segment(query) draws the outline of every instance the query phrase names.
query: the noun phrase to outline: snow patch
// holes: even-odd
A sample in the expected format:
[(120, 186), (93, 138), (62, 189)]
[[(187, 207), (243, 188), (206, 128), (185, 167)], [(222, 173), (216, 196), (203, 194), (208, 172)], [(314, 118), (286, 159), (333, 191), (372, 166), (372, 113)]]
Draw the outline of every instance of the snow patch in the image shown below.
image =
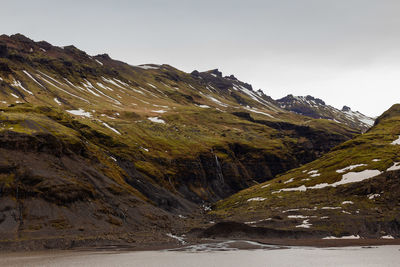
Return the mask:
[(95, 60), (96, 62), (102, 66), (105, 65), (103, 63), (96, 59)]
[(220, 101), (209, 95), (207, 97), (214, 102), (223, 107), (228, 107), (228, 105), (223, 103)]
[(354, 204), (354, 202), (350, 201), (344, 201), (343, 200), (342, 205), (350, 204)]
[(377, 170), (363, 170), (365, 171), (357, 172), (350, 172), (342, 176), (342, 180), (335, 183), (330, 186), (335, 186), (345, 184), (357, 182), (361, 182), (362, 181), (376, 176), (381, 174), (381, 171)]
[(394, 162), (394, 165), (388, 168), (387, 171), (391, 171), (400, 170), (400, 162)]
[(271, 218), (265, 218), (267, 219), (262, 219), (255, 221), (244, 222), (244, 224), (254, 224), (259, 223), (265, 221), (269, 221), (273, 219)]
[(245, 109), (252, 112), (260, 114), (267, 116), (271, 118), (275, 118), (273, 116), (267, 113), (259, 111), (253, 108), (246, 107)]
[(360, 167), (364, 166), (368, 166), (365, 164), (357, 164), (355, 165), (351, 165), (342, 169), (336, 170), (337, 173), (343, 173), (350, 170)]
[(277, 191), (272, 192), (273, 194), (275, 193), (279, 193), (283, 191), (305, 191), (308, 189), (321, 189), (327, 187), (335, 187), (339, 185), (342, 185), (350, 183), (359, 182), (376, 176), (382, 173), (378, 170), (363, 170), (365, 171), (357, 172), (350, 172), (343, 175), (341, 180), (337, 182), (331, 184), (325, 183), (323, 183), (312, 186), (307, 187), (304, 185), (294, 188), (284, 188)]
[(127, 88), (122, 87), (122, 86), (111, 79), (110, 79), (103, 77), (102, 76), (102, 80), (105, 82), (107, 82), (115, 86), (120, 88), (121, 89), (127, 90), (125, 89)]
[(100, 88), (105, 89), (111, 91), (115, 91), (113, 89), (107, 86), (106, 86), (99, 82), (96, 83)]
[(90, 89), (95, 89), (93, 85), (87, 80), (85, 78), (86, 83), (82, 83), (82, 84), (87, 90), (88, 91), (94, 95), (98, 97), (99, 97), (101, 96), (92, 90)]
[(37, 81), (30, 73), (25, 70), (22, 71), (32, 80), (41, 87), (44, 88), (44, 86)]
[(48, 75), (40, 71), (37, 71), (40, 73), (53, 81), (59, 84), (60, 85), (64, 85), (64, 84), (55, 79)]
[(322, 238), (323, 239), (360, 239), (360, 236), (358, 235), (351, 235), (349, 236), (342, 236), (340, 237), (330, 236)]
[(394, 145), (400, 145), (400, 135), (399, 138), (395, 140), (390, 144)]
[(136, 66), (135, 67), (141, 68), (146, 70), (153, 69), (159, 69), (160, 67), (161, 66), (156, 66), (145, 64)]
[(153, 104), (153, 106), (157, 107), (166, 108), (164, 109), (169, 109), (169, 106), (161, 105)]
[(368, 199), (372, 200), (373, 199), (377, 197), (380, 197), (380, 194), (370, 194), (369, 196), (368, 194)]
[(101, 114), (100, 116), (105, 117), (109, 119), (115, 120), (116, 118), (109, 116), (105, 114)]
[(291, 209), (283, 211), (281, 212), (284, 213), (297, 211), (301, 210), (297, 208), (293, 209)]
[(148, 85), (155, 89), (156, 89), (158, 88), (154, 85), (150, 83), (147, 83)]
[(23, 87), (20, 81), (16, 80), (15, 79), (11, 85), (12, 86), (21, 88), (21, 89), (29, 94), (33, 95), (33, 93), (27, 89)]
[(171, 233), (167, 233), (166, 235), (171, 238), (175, 239), (183, 245), (186, 244), (186, 241), (184, 241), (184, 237), (180, 237), (176, 235), (174, 235)]
[(158, 123), (165, 124), (165, 121), (164, 120), (157, 117), (150, 117), (147, 119), (153, 122)]
[(296, 228), (309, 228), (313, 225), (310, 223), (309, 224), (309, 219), (306, 219), (305, 221), (304, 219), (301, 225), (297, 225)]
[(152, 110), (152, 112), (158, 113), (162, 113), (161, 114), (166, 112), (168, 111), (162, 110)]
[(266, 199), (267, 198), (257, 197), (253, 197), (255, 198), (251, 198), (247, 200), (247, 202), (254, 201), (265, 201)]
[(89, 112), (84, 111), (84, 110), (80, 108), (77, 110), (66, 110), (67, 112), (72, 114), (74, 115), (87, 117), (91, 118), (92, 116), (93, 115)]
[(305, 185), (301, 185), (301, 186), (294, 188), (284, 188), (277, 191), (272, 192), (272, 194), (283, 192), (296, 191), (303, 192), (307, 190), (307, 187)]
[[(99, 90), (95, 87), (86, 79), (85, 78), (86, 83), (82, 83), (90, 93), (94, 94), (96, 96), (100, 97), (99, 93), (100, 94), (108, 98), (117, 104), (120, 105), (121, 103), (117, 100), (107, 95), (101, 91)], [(95, 90), (96, 92), (92, 91)], [(95, 93), (98, 92), (99, 94)], [(92, 89), (94, 90), (91, 90)]]
[(289, 215), (286, 217), (291, 218), (298, 219), (296, 218), (305, 219), (309, 217), (310, 216), (298, 215)]
[(294, 181), (294, 178), (292, 178), (288, 180), (283, 183), (286, 184), (290, 183)]
[(210, 106), (206, 105), (196, 105), (197, 107), (204, 108), (210, 108)]
[(59, 105), (63, 104), (56, 98), (54, 98), (54, 101)]

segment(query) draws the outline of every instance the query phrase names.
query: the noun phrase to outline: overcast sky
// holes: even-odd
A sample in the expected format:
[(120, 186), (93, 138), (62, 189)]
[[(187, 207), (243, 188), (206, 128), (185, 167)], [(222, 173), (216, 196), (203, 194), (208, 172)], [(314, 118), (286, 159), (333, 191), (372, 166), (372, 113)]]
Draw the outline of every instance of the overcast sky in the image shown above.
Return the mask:
[(279, 98), (291, 93), (295, 95), (313, 95), (338, 108), (347, 105), (368, 115), (377, 116), (395, 103), (400, 103), (400, 0), (265, 0), (261, 1), (249, 0), (244, 1), (206, 0), (145, 0), (141, 1), (115, 0), (110, 1), (98, 0), (62, 1), (48, 0), (20, 1), (3, 1), (1, 5), (0, 33), (10, 34), (21, 33), (37, 41), (42, 40), (61, 46), (72, 44), (92, 55), (106, 52), (112, 57), (135, 65), (145, 63), (169, 64), (189, 73), (195, 69), (201, 71), (218, 68), (226, 75), (234, 74), (239, 79), (252, 84), (254, 89), (260, 89), (274, 98)]

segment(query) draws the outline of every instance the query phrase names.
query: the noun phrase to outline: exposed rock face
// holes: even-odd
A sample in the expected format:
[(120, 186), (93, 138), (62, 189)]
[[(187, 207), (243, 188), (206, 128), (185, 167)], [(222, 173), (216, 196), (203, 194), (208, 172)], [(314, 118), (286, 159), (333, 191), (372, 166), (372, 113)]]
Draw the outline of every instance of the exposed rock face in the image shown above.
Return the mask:
[(294, 230), (280, 230), (272, 228), (260, 227), (252, 227), (245, 224), (234, 222), (228, 222), (219, 223), (212, 226), (200, 233), (200, 237), (209, 238), (222, 238), (237, 239), (241, 238), (246, 239), (262, 238), (277, 239), (282, 239), (316, 238), (320, 238), (325, 237), (327, 233), (322, 231), (308, 231), (300, 229)]
[(8, 50), (6, 45), (2, 45), (1, 43), (0, 48), (0, 57), (4, 57), (4, 58), (8, 56)]

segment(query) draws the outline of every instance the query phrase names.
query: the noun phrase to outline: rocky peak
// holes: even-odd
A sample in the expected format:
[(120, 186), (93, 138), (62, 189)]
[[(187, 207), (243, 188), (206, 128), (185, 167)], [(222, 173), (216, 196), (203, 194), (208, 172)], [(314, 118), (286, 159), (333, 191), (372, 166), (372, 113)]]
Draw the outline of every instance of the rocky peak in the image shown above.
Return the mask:
[(308, 95), (304, 98), (308, 101), (313, 101), (318, 104), (321, 105), (326, 105), (324, 101), (318, 98), (313, 97), (313, 96)]
[(351, 108), (345, 105), (346, 106), (343, 106), (342, 110), (343, 112), (347, 112), (351, 111)]
[(45, 41), (40, 41), (36, 43), (39, 47), (46, 50), (50, 50), (53, 46), (49, 43)]
[(225, 78), (232, 80), (238, 81), (238, 80), (233, 74), (229, 76), (225, 76)]
[(222, 71), (221, 73), (218, 69), (214, 69), (209, 71), (208, 72), (208, 73), (213, 74), (217, 76), (222, 78)]
[(34, 41), (23, 35), (19, 33), (17, 34), (12, 35), (8, 38), (15, 40), (19, 42), (28, 43), (35, 43)]
[(288, 95), (280, 99), (275, 100), (281, 103), (286, 103), (291, 102), (295, 100), (295, 98), (292, 94), (288, 94)]
[(200, 76), (200, 72), (196, 70), (195, 70), (191, 72), (191, 75), (195, 77), (199, 77)]
[(106, 60), (112, 60), (110, 56), (108, 54), (104, 53), (105, 54), (100, 54), (95, 56), (95, 58), (98, 58)]

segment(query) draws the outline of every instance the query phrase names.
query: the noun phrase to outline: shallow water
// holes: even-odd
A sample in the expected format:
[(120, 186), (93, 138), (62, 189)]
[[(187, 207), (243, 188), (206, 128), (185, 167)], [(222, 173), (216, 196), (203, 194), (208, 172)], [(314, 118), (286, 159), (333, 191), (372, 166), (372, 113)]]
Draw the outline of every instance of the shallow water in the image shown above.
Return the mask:
[(159, 251), (131, 252), (103, 251), (99, 252), (73, 251), (14, 253), (0, 254), (0, 266), (129, 266), (152, 267), (160, 266), (167, 267), (196, 267), (211, 266), (222, 267), (243, 266), (247, 267), (264, 266), (399, 266), (400, 260), (400, 246), (384, 246), (363, 248), (363, 247), (328, 248), (295, 247), (283, 248), (271, 247), (252, 250), (237, 250), (226, 244), (219, 245), (213, 244), (195, 248), (191, 246), (182, 251), (173, 251), (169, 250)]

